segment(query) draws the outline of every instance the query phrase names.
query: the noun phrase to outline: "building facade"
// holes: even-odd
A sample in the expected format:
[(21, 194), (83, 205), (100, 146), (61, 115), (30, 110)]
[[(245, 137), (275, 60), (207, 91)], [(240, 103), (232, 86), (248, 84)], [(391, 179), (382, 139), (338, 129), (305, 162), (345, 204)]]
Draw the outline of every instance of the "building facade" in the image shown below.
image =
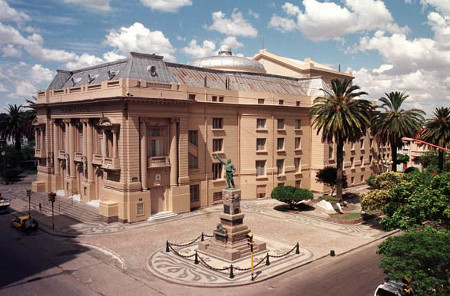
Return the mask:
[[(275, 186), (291, 185), (322, 192), (328, 189), (315, 181), (316, 171), (326, 166), (335, 164), (334, 147), (321, 143), (321, 138), (311, 126), (309, 110), (315, 97), (322, 95), (331, 78), (351, 78), (351, 74), (339, 72), (325, 67), (299, 64), (294, 61), (289, 66), (281, 57), (262, 51), (251, 60), (232, 56), (227, 48), (221, 52), (224, 60), (194, 61), (195, 66), (164, 62), (161, 56), (136, 53), (124, 60), (75, 71), (59, 71), (47, 90), (38, 93), (36, 106), (37, 118), (35, 122), (36, 148), (35, 155), (38, 160), (38, 179), (32, 186), (34, 192), (56, 191), (67, 196), (76, 196), (86, 202), (96, 201), (100, 215), (108, 222), (116, 221), (129, 222), (142, 221), (159, 212), (168, 211), (179, 213), (221, 202), (221, 191), (226, 184), (222, 165), (214, 158), (215, 153), (223, 159), (231, 159), (237, 169), (235, 176), (236, 185), (241, 188), (243, 198), (257, 198), (269, 196)], [(378, 157), (382, 152), (369, 136), (352, 145), (346, 143), (344, 165), (350, 186), (360, 184), (372, 174), (381, 170), (382, 165)]]

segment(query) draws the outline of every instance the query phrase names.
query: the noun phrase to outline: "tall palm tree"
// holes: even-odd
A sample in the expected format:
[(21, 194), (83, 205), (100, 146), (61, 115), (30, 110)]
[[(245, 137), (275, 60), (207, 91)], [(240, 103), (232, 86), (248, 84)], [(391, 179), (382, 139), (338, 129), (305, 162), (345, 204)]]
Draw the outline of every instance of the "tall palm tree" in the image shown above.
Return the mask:
[(402, 92), (395, 91), (388, 94), (386, 92), (384, 97), (378, 100), (383, 104), (378, 108), (382, 108), (382, 112), (379, 112), (373, 117), (372, 132), (378, 142), (382, 144), (390, 143), (392, 159), (392, 171), (396, 172), (397, 162), (397, 151), (403, 144), (402, 137), (415, 137), (422, 128), (425, 112), (418, 109), (414, 109), (406, 110), (402, 108), (402, 104), (409, 96)]
[[(433, 113), (435, 116), (426, 121), (425, 128), (421, 136), (421, 140), (446, 148), (450, 148), (450, 107), (437, 107)], [(444, 167), (444, 151), (439, 149), (438, 152), (438, 162), (439, 172), (442, 172)]]
[(7, 139), (11, 139), (14, 143), (15, 148), (17, 151), (21, 151), (21, 138), (24, 133), (24, 127), (26, 123), (22, 109), (22, 105), (17, 106), (16, 104), (8, 106), (6, 116), (2, 116), (1, 121), (1, 134), (2, 138)]
[(370, 125), (370, 121), (372, 109), (370, 101), (356, 98), (362, 95), (367, 95), (367, 92), (359, 91), (360, 87), (356, 85), (351, 86), (351, 80), (343, 80), (333, 79), (331, 82), (331, 90), (320, 89), (327, 95), (323, 97), (318, 97), (314, 100), (314, 104), (310, 111), (311, 116), (315, 117), (312, 126), (317, 129), (317, 134), (322, 133), (322, 142), (335, 143), (337, 147), (336, 151), (337, 169), (336, 192), (337, 198), (342, 199), (343, 155), (343, 150), (344, 142), (354, 142), (359, 141), (361, 137), (365, 136), (367, 129)]

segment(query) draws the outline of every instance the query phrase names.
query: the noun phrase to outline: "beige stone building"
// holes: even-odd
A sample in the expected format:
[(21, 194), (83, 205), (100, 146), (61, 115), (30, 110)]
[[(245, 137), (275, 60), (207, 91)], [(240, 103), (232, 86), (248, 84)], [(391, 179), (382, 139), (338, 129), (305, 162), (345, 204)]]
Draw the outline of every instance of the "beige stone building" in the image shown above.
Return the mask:
[[(352, 78), (351, 73), (342, 73), (308, 59), (302, 62), (277, 56), (265, 50), (260, 51), (252, 60), (233, 56), (228, 48), (221, 48), (218, 56), (196, 60), (189, 65), (164, 62), (162, 56), (132, 53), (128, 59), (74, 71), (59, 71), (47, 89), (38, 93), (36, 129), (36, 157), (39, 161), (37, 181), (33, 183), (33, 191), (56, 191), (62, 195), (75, 197), (98, 205), (99, 212), (106, 221), (134, 222), (144, 220), (157, 213), (167, 211), (179, 213), (221, 202), (221, 191), (226, 185), (222, 165), (213, 157), (216, 153), (223, 159), (231, 159), (236, 167), (235, 182), (242, 190), (242, 198), (268, 197), (275, 186), (290, 185), (321, 192), (327, 189), (315, 181), (316, 170), (335, 163), (334, 148), (320, 142), (320, 137), (312, 128), (309, 110), (315, 97), (319, 96), (332, 78)], [(368, 137), (355, 144), (345, 146), (345, 168), (350, 186), (360, 184), (381, 167), (374, 141)]]

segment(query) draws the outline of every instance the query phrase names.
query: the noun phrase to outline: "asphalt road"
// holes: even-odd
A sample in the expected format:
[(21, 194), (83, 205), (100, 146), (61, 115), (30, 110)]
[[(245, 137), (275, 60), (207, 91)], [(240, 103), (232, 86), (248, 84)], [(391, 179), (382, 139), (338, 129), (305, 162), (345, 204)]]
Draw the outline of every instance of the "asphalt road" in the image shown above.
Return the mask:
[(110, 256), (83, 246), (71, 239), (63, 239), (49, 235), (41, 231), (34, 235), (23, 235), (10, 227), (11, 215), (0, 215), (0, 296), (18, 295), (22, 296), (35, 295), (161, 295), (194, 295), (198, 296), (209, 295), (259, 295), (340, 296), (372, 296), (377, 285), (383, 282), (384, 276), (378, 266), (379, 256), (375, 254), (379, 241), (342, 256), (325, 258), (266, 281), (246, 286), (230, 288), (194, 288), (169, 283), (152, 277), (142, 269), (122, 271), (117, 260)]

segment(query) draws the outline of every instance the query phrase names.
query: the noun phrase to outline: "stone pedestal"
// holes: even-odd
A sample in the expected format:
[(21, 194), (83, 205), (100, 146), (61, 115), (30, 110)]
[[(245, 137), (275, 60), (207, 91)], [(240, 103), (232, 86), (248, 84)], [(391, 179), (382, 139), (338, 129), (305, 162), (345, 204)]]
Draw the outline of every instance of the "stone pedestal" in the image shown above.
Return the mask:
[[(213, 239), (198, 243), (198, 251), (229, 261), (234, 261), (250, 255), (250, 248), (248, 245), (247, 234), (251, 232), (246, 225), (243, 224), (244, 215), (241, 211), (240, 207), (241, 191), (240, 189), (222, 189), (223, 209), (223, 213), (220, 214), (220, 221), (213, 233)], [(265, 250), (266, 250), (266, 243), (254, 241), (254, 253)]]

